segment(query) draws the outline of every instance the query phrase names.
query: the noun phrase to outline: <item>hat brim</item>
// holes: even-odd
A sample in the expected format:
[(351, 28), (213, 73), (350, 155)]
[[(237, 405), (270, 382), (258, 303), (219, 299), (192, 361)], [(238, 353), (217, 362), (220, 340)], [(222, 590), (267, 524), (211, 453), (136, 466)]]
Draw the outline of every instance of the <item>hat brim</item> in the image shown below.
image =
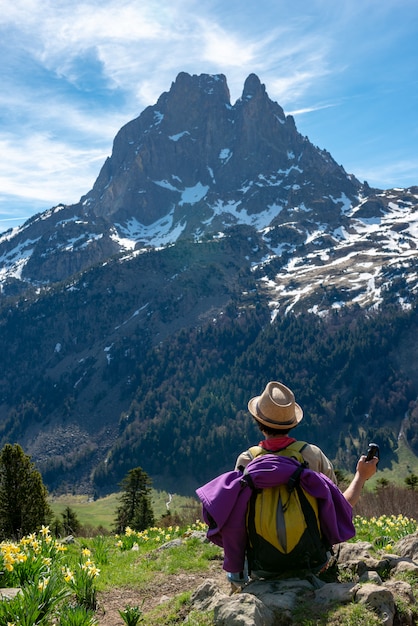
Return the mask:
[(278, 422), (267, 421), (263, 416), (259, 414), (257, 406), (261, 397), (262, 396), (257, 396), (248, 401), (248, 409), (251, 414), (257, 421), (263, 425), (276, 430), (289, 430), (297, 426), (301, 421), (303, 417), (303, 411), (301, 407), (295, 402), (294, 406), (295, 408), (295, 412), (294, 419), (291, 423), (281, 424)]

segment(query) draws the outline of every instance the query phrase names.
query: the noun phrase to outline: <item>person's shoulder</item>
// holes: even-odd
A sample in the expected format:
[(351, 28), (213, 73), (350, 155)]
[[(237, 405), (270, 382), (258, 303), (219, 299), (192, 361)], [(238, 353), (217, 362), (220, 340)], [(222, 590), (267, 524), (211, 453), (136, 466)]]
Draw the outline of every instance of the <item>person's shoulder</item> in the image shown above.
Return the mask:
[(324, 467), (331, 467), (331, 462), (321, 448), (314, 444), (308, 443), (301, 452), (304, 457), (308, 462), (311, 467), (317, 471), (324, 471)]
[(337, 482), (332, 462), (321, 449), (320, 447), (314, 444), (309, 444), (303, 449), (302, 454), (307, 462), (310, 469), (325, 474), (331, 481), (335, 483)]
[(320, 447), (315, 444), (310, 443), (306, 443), (306, 445), (303, 450), (304, 451), (310, 451), (313, 453), (320, 455), (324, 455), (324, 453)]

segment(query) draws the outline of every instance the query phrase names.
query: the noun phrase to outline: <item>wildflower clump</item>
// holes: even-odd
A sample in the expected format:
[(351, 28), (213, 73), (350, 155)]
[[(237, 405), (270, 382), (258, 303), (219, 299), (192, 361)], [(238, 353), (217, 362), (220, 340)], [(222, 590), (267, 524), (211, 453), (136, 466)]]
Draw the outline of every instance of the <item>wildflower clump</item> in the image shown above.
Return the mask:
[(400, 514), (398, 515), (384, 515), (377, 517), (366, 518), (358, 515), (354, 517), (354, 523), (356, 531), (355, 541), (367, 541), (388, 552), (392, 552), (396, 542), (407, 535), (412, 534), (418, 529), (418, 524), (416, 520)]
[(78, 562), (73, 571), (68, 566), (63, 568), (62, 573), (65, 581), (73, 592), (75, 596), (78, 605), (94, 611), (97, 605), (96, 596), (97, 592), (95, 579), (99, 576), (100, 572), (91, 558), (91, 551), (87, 548), (83, 548)]
[(29, 582), (48, 577), (51, 571), (51, 567), (60, 562), (67, 548), (60, 542), (52, 538), (48, 527), (42, 526), (41, 531), (37, 534), (33, 533), (23, 538), (17, 543), (5, 541), (0, 544), (0, 569), (4, 571), (1, 581), (2, 586), (7, 587), (21, 586)]
[(2, 587), (20, 587), (21, 591), (16, 597), (7, 602), (0, 603), (0, 624), (38, 624), (54, 613), (65, 598), (70, 594), (59, 572), (59, 566), (66, 549), (61, 543), (52, 538), (48, 527), (43, 526), (38, 534), (33, 533), (24, 537), (18, 542), (1, 542), (0, 547), (0, 568), (3, 572), (0, 581)]
[(143, 620), (143, 616), (141, 608), (138, 606), (134, 606), (126, 605), (124, 610), (119, 610), (119, 614), (124, 622), (128, 626), (135, 626)]
[(116, 535), (116, 546), (122, 550), (138, 550), (142, 547), (147, 546), (147, 549), (153, 549), (163, 544), (178, 538), (186, 538), (191, 535), (193, 531), (207, 531), (207, 525), (199, 520), (191, 524), (184, 528), (177, 526), (170, 526), (166, 528), (152, 527), (142, 531), (136, 531), (127, 526), (123, 535)]
[(151, 549), (157, 547), (163, 543), (180, 536), (180, 528), (178, 526), (161, 529), (163, 528), (154, 527), (141, 531), (135, 531), (128, 527), (125, 529), (125, 533), (122, 535), (116, 535), (116, 546), (122, 550), (139, 550), (140, 546), (146, 546)]
[[(5, 587), (20, 587), (20, 592), (12, 600), (0, 603), (0, 624), (31, 625), (49, 623), (57, 615), (63, 612), (68, 618), (62, 618), (59, 624), (70, 624), (76, 608), (85, 616), (86, 620), (76, 623), (95, 624), (91, 613), (96, 607), (96, 592), (95, 579), (99, 574), (99, 570), (91, 558), (90, 550), (83, 548), (76, 566), (73, 565), (66, 546), (51, 536), (49, 527), (43, 525), (40, 532), (27, 535), (17, 542), (5, 541), (0, 544), (0, 586)], [(70, 609), (64, 603), (73, 596)]]

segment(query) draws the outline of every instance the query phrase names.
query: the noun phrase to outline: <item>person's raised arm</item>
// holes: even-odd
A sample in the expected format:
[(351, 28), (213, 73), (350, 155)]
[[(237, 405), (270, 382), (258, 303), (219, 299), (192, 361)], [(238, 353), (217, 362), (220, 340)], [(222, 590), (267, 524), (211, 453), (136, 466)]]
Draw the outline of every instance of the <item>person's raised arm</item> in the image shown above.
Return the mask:
[(344, 491), (343, 495), (352, 507), (358, 502), (364, 485), (369, 478), (375, 474), (377, 464), (379, 460), (376, 456), (369, 461), (366, 460), (366, 456), (362, 455), (358, 461), (354, 478), (348, 488)]

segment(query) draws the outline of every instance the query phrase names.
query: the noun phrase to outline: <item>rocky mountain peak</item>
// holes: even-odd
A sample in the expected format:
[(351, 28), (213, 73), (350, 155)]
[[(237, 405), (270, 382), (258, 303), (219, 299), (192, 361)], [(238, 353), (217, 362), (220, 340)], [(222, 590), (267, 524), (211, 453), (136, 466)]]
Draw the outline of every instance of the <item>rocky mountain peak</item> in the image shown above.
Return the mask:
[(230, 95), (225, 76), (221, 74), (215, 75), (204, 74), (200, 75), (192, 75), (181, 72), (171, 86), (169, 92), (163, 93), (158, 100), (155, 106), (151, 108), (154, 114), (154, 123), (159, 120), (158, 132), (175, 134), (180, 128), (184, 131), (192, 129), (201, 123), (202, 116), (209, 116), (218, 115), (219, 109), (230, 105)]
[(172, 84), (168, 96), (173, 98), (178, 97), (183, 98), (187, 106), (193, 99), (193, 94), (199, 97), (211, 96), (225, 104), (230, 104), (230, 94), (225, 75), (221, 74), (209, 75), (211, 74), (191, 75), (185, 72), (180, 72)]
[(247, 78), (244, 83), (244, 87), (242, 97), (244, 99), (255, 97), (258, 95), (266, 95), (265, 85), (261, 83), (260, 79), (256, 74), (252, 73)]
[(402, 196), (405, 207), (414, 206), (416, 196), (393, 191), (391, 198), (364, 185), (338, 165), (329, 153), (316, 147), (299, 133), (291, 116), (286, 116), (280, 105), (269, 98), (264, 85), (256, 74), (250, 74), (245, 81), (241, 97), (232, 105), (226, 79), (223, 74), (191, 75), (182, 71), (154, 105), (148, 106), (139, 116), (122, 127), (115, 137), (111, 155), (105, 162), (92, 189), (75, 205), (59, 206), (31, 219), (20, 229), (0, 241), (1, 280), (10, 291), (25, 289), (25, 284), (48, 284), (63, 280), (114, 255), (164, 246), (183, 240), (194, 242), (228, 233), (233, 226), (249, 229), (262, 241), (260, 248), (283, 262), (286, 255), (298, 252), (303, 259), (316, 250), (323, 249), (325, 258), (357, 230), (357, 219), (383, 220), (394, 203), (393, 197)]
[[(310, 195), (318, 195), (317, 183), (324, 184), (338, 196), (342, 191), (352, 199), (360, 185), (354, 178), (349, 179), (343, 169), (328, 156), (316, 149), (298, 133), (291, 117), (287, 118), (279, 105), (269, 99), (264, 86), (255, 74), (249, 75), (245, 82), (242, 97), (232, 107), (225, 75), (190, 75), (183, 72), (178, 75), (169, 92), (162, 94), (155, 105), (146, 109), (139, 117), (123, 127), (115, 138), (112, 155), (106, 162), (91, 192), (81, 200), (89, 213), (109, 218), (125, 229), (133, 219), (147, 228), (169, 214), (175, 218), (174, 227), (183, 222), (182, 235), (189, 237), (197, 230), (202, 233), (202, 221), (206, 222), (205, 230), (221, 229), (225, 220), (231, 222), (231, 205), (245, 211), (250, 197), (249, 213), (259, 213), (271, 205), (286, 207), (289, 203), (289, 190), (292, 196), (291, 204), (300, 202), (307, 189)], [(210, 220), (212, 229), (208, 225), (208, 219), (222, 216), (226, 218)], [(240, 221), (235, 213), (233, 222)], [(304, 186), (304, 193), (297, 193)], [(152, 243), (148, 236), (145, 241)]]

